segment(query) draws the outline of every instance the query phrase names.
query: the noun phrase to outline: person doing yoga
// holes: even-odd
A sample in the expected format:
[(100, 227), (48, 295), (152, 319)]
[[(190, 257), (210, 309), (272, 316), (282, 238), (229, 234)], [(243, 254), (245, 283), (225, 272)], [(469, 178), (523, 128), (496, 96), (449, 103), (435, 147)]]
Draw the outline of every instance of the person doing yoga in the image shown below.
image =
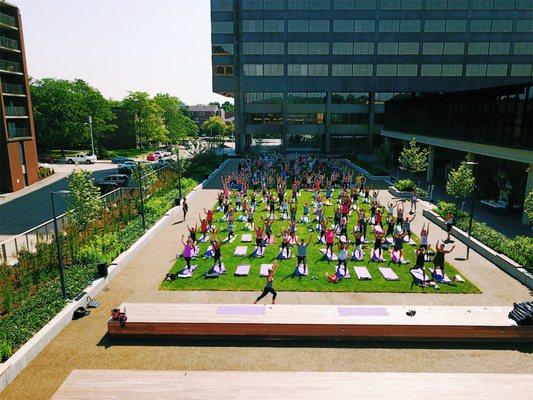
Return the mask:
[(194, 243), (192, 239), (189, 237), (185, 242), (184, 236), (183, 234), (181, 240), (184, 247), (183, 254), (183, 256), (186, 262), (187, 268), (188, 269), (192, 268), (191, 267), (191, 260), (194, 250)]
[(268, 271), (268, 273), (266, 279), (266, 284), (260, 296), (255, 300), (254, 304), (257, 304), (259, 301), (270, 293), (273, 295), (272, 300), (272, 304), (275, 304), (275, 300), (277, 296), (277, 292), (274, 290), (273, 285), (273, 278), (276, 271), (279, 265), (279, 261), (274, 261), (273, 265), (272, 266)]
[(433, 261), (435, 268), (439, 268), (441, 271), (442, 276), (444, 276), (444, 274), (445, 254), (447, 254), (454, 250), (455, 246), (455, 245), (449, 250), (445, 250), (445, 244), (443, 243), (442, 242), (439, 246), (439, 242), (438, 240), (435, 246), (436, 248), (436, 253), (433, 259)]

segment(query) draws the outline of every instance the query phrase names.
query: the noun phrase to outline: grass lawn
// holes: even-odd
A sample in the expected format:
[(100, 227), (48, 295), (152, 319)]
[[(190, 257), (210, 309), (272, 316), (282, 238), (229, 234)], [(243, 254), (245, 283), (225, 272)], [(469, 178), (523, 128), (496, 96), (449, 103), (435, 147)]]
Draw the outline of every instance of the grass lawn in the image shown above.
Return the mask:
[(128, 158), (135, 158), (135, 157), (147, 155), (151, 153), (156, 150), (153, 148), (147, 149), (143, 149), (141, 152), (138, 148), (135, 148), (131, 149), (127, 149), (109, 150), (109, 152), (115, 154), (116, 156), (120, 156)]
[[(378, 270), (378, 266), (386, 267), (390, 258), (389, 252), (384, 250), (385, 262), (377, 263), (367, 261), (372, 250), (374, 238), (370, 224), (368, 232), (370, 243), (363, 247), (365, 254), (365, 261), (347, 261), (352, 279), (343, 279), (338, 283), (328, 283), (327, 276), (335, 273), (337, 261), (327, 261), (320, 251), (325, 245), (318, 244), (318, 237), (316, 231), (309, 232), (309, 227), (317, 228), (315, 223), (306, 224), (298, 223), (298, 237), (313, 238), (308, 250), (307, 262), (309, 271), (308, 277), (295, 277), (294, 272), (296, 265), (296, 257), (282, 261), (274, 279), (274, 287), (279, 291), (367, 292), (422, 292), (421, 288), (415, 286), (411, 289), (412, 279), (408, 269), (415, 263), (414, 245), (404, 244), (404, 254), (409, 263), (401, 266), (391, 263), (390, 266), (400, 279), (396, 281), (386, 281)], [(250, 256), (255, 247), (255, 234), (252, 234), (252, 243), (241, 243), (241, 234), (254, 232), (244, 230), (245, 223), (237, 220), (241, 213), (235, 212), (235, 229), (236, 237), (233, 243), (222, 243), (222, 259), (228, 274), (212, 279), (205, 279), (202, 275), (212, 267), (212, 258), (206, 259), (202, 257), (210, 243), (199, 243), (200, 257), (192, 261), (192, 265), (198, 265), (191, 278), (162, 282), (161, 290), (227, 290), (260, 292), (264, 286), (266, 279), (259, 276), (260, 264), (272, 264), (278, 255), (281, 238), (277, 236), (283, 228), (288, 227), (289, 222), (280, 220), (280, 214), (276, 213), (277, 220), (273, 223), (273, 231), (276, 236), (276, 244), (267, 245), (263, 259)], [(446, 263), (446, 273), (452, 279), (457, 274), (461, 275), (466, 282), (452, 285), (439, 284), (440, 290), (429, 287), (424, 288), (426, 293), (480, 293), (479, 289), (451, 265)], [(353, 269), (354, 266), (367, 266), (373, 280), (358, 280)], [(312, 193), (303, 191), (299, 199), (298, 222), (302, 213), (303, 205), (306, 201), (312, 206)], [(214, 223), (220, 229), (219, 238), (224, 239), (227, 235), (225, 230), (226, 222), (220, 222), (223, 213), (215, 212)], [(237, 265), (250, 265), (250, 274), (246, 277), (235, 277), (234, 273)], [(260, 203), (255, 214), (255, 223), (261, 223), (261, 215), (266, 219), (265, 203)], [(183, 269), (185, 265), (184, 259), (179, 257), (170, 272), (175, 273)], [(247, 246), (247, 255), (242, 257), (233, 256), (236, 246)], [(334, 206), (326, 206), (326, 216), (333, 222)], [(348, 230), (352, 233), (355, 222), (352, 215)], [(426, 263), (426, 272), (430, 276), (429, 268), (434, 264)], [(340, 193), (338, 189), (333, 194), (335, 202)], [(290, 253), (295, 257), (297, 249), (293, 246)], [(365, 205), (369, 216), (369, 206)], [(351, 245), (350, 252), (354, 249)]]

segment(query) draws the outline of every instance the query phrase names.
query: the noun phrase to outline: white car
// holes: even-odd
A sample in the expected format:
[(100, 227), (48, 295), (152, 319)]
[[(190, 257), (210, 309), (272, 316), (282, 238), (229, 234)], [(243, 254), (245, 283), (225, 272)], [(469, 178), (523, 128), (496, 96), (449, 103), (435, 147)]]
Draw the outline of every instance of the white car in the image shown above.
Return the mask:
[(167, 151), (161, 150), (157, 150), (159, 151), (155, 151), (154, 154), (155, 155), (160, 159), (165, 158), (163, 157), (168, 157), (172, 155), (172, 153)]
[(66, 157), (66, 161), (71, 164), (77, 163), (82, 164), (82, 163), (87, 164), (91, 164), (97, 161), (97, 156), (93, 154), (89, 155), (84, 153), (80, 153), (73, 156), (68, 156)]

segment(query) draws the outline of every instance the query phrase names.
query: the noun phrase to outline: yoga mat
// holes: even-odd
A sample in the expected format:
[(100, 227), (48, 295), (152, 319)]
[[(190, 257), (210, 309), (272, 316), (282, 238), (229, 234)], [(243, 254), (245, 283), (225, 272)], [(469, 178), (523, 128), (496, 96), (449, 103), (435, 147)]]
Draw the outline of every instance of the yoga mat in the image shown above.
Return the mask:
[(246, 255), (247, 250), (247, 246), (237, 246), (235, 250), (234, 255), (238, 256), (242, 256)]
[(265, 315), (265, 306), (217, 306), (217, 315)]
[(268, 270), (274, 265), (270, 264), (261, 264), (260, 269), (260, 276), (262, 277), (266, 277), (268, 274)]
[(248, 276), (250, 268), (250, 265), (238, 265), (234, 274), (234, 275), (243, 276)]
[(339, 314), (341, 317), (350, 316), (389, 316), (387, 309), (383, 307), (338, 307)]
[(252, 240), (252, 234), (242, 234), (241, 241), (241, 242), (245, 243), (243, 242), (251, 242)]

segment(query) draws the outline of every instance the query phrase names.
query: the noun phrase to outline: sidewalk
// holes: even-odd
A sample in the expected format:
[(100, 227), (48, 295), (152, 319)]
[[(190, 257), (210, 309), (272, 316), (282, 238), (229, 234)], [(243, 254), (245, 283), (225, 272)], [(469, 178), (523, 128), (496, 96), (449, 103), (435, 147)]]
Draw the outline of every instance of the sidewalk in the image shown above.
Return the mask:
[[(278, 371), (340, 371), (427, 372), (530, 373), (533, 367), (533, 358), (527, 350), (501, 346), (497, 348), (448, 344), (444, 347), (432, 344), (389, 343), (275, 342), (230, 342), (138, 339), (112, 340), (106, 336), (107, 324), (110, 310), (123, 302), (238, 303), (251, 303), (256, 294), (251, 292), (175, 292), (158, 290), (160, 283), (174, 262), (181, 247), (181, 235), (187, 234), (186, 223), (181, 222), (182, 215), (180, 209), (162, 230), (109, 285), (109, 290), (98, 295), (101, 305), (85, 318), (71, 323), (52, 341), (0, 396), (0, 399), (49, 399), (73, 369), (205, 370)], [(422, 294), (325, 293), (279, 293), (279, 302), (297, 304), (344, 304), (453, 305), (490, 305), (511, 306), (512, 302), (530, 298), (528, 290), (473, 251), (469, 261), (456, 261), (454, 257), (463, 257), (466, 251), (465, 246), (456, 241), (457, 247), (448, 259), (484, 292), (474, 295), (446, 295), (429, 292)], [(220, 182), (216, 176), (210, 185), (196, 193), (189, 201), (188, 223), (196, 222), (198, 214), (215, 203)], [(433, 225), (430, 229), (430, 244), (445, 236), (444, 231)], [(412, 225), (417, 234), (425, 220), (420, 208)], [(382, 190), (379, 195), (382, 203), (392, 198), (388, 192)], [(222, 173), (226, 173), (236, 167), (238, 161), (232, 161)]]

